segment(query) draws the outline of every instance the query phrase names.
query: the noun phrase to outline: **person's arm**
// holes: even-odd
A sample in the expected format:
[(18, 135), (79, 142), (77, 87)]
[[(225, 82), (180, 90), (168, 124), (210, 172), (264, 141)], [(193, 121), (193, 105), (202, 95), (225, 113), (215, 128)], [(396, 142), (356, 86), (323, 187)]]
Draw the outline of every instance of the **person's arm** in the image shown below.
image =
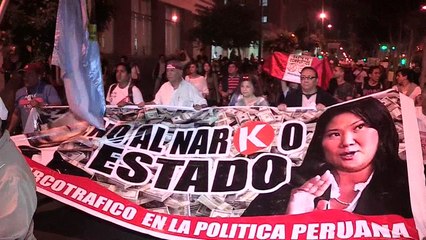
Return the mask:
[(185, 56), (185, 60), (181, 61), (182, 65), (184, 66), (190, 62), (191, 60), (191, 59), (188, 54), (186, 50), (182, 50), (182, 52)]
[(410, 97), (414, 100), (417, 96), (421, 94), (421, 90), (419, 86), (416, 86), (412, 93), (411, 93), (409, 97)]
[(218, 78), (216, 74), (214, 74), (212, 75), (214, 87), (216, 95), (217, 96), (213, 96), (215, 97), (217, 102), (219, 103), (221, 98), (219, 90), (219, 87)]
[(18, 124), (20, 120), (20, 112), (18, 108), (16, 106), (15, 109), (13, 113), (12, 114), (11, 118), (10, 123), (7, 129), (8, 129), (8, 131), (12, 134), (16, 128), (16, 127)]
[(144, 103), (147, 105), (155, 105), (162, 104), (161, 96), (163, 93), (165, 88), (165, 84), (167, 83), (164, 83), (160, 88), (155, 95), (155, 97), (152, 101)]
[(7, 169), (5, 165), (4, 169), (0, 169), (2, 171), (0, 179), (0, 201), (2, 204), (2, 210), (0, 214), (0, 239), (26, 239), (27, 233), (32, 235), (31, 228), (33, 215), (35, 211), (37, 202), (36, 198), (34, 185), (28, 183), (23, 180), (19, 173), (20, 170), (17, 170), (13, 167)]
[(282, 103), (277, 106), (278, 110), (282, 111), (286, 111), (287, 107), (287, 105), (283, 103)]
[(218, 89), (219, 87), (219, 92), (222, 98), (225, 99), (228, 97), (228, 91), (226, 91), (224, 90), (224, 86), (223, 82), (228, 80), (224, 78), (222, 78), (221, 81), (220, 80), (218, 87), (219, 85)]
[(134, 85), (132, 89), (133, 97), (133, 103), (137, 105), (138, 105), (143, 102), (144, 102), (143, 96), (139, 88), (135, 86)]
[(51, 85), (48, 85), (46, 86), (47, 90), (47, 100), (46, 104), (51, 105), (62, 105), (61, 101), (57, 92), (55, 88)]
[(269, 106), (269, 104), (267, 100), (263, 97), (259, 97), (261, 98), (258, 104), (258, 106)]
[(110, 97), (111, 89), (114, 84), (111, 84), (108, 88), (107, 95), (105, 100), (107, 104), (111, 104), (110, 101)]
[(206, 99), (202, 97), (201, 93), (191, 84), (189, 85), (188, 86), (188, 93), (190, 97), (191, 97), (194, 104), (194, 108), (198, 109), (198, 110), (204, 107), (207, 107), (207, 103)]
[(209, 94), (208, 84), (207, 83), (207, 79), (204, 77), (202, 77), (203, 85), (202, 93), (204, 98), (207, 98)]

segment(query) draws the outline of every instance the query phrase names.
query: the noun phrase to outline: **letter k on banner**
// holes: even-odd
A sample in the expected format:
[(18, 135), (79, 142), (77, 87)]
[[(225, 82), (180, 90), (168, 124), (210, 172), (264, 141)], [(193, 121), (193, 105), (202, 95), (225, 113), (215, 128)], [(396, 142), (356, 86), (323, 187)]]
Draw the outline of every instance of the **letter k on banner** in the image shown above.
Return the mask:
[(270, 146), (273, 141), (275, 136), (274, 129), (268, 124), (264, 122), (254, 121), (250, 121), (239, 128), (235, 131), (234, 139), (234, 146), (236, 147), (237, 151), (244, 155), (248, 155), (257, 152)]

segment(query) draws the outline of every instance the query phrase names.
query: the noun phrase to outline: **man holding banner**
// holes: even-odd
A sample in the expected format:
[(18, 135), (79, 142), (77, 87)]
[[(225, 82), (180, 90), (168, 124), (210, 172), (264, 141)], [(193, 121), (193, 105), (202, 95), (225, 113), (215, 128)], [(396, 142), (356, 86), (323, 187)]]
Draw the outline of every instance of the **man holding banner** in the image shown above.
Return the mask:
[(300, 89), (289, 93), (284, 102), (277, 106), (279, 110), (285, 111), (286, 107), (308, 107), (315, 108), (321, 110), (328, 106), (329, 106), (334, 104), (338, 102), (328, 93), (317, 86), (318, 80), (318, 74), (316, 70), (312, 67), (305, 67), (301, 70), (300, 81)]
[(183, 80), (182, 76), (183, 72), (183, 67), (182, 63), (176, 60), (172, 60), (167, 63), (166, 69), (166, 74), (168, 81), (162, 85), (157, 93), (156, 92), (155, 99), (150, 104), (164, 105), (168, 105), (184, 107), (193, 107), (199, 109), (207, 106), (207, 101), (201, 95), (198, 91), (192, 84), (188, 82)]

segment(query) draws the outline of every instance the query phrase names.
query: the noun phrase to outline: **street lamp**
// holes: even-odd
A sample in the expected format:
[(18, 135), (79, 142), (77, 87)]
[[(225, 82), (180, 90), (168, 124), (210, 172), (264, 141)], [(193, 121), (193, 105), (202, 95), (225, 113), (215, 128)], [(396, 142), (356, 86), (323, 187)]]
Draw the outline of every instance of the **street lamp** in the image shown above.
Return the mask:
[(319, 18), (321, 19), (321, 34), (324, 35), (324, 21), (326, 17), (327, 19), (327, 16), (325, 12), (323, 11), (319, 14)]
[(328, 24), (327, 27), (329, 30), (333, 27), (332, 24)]

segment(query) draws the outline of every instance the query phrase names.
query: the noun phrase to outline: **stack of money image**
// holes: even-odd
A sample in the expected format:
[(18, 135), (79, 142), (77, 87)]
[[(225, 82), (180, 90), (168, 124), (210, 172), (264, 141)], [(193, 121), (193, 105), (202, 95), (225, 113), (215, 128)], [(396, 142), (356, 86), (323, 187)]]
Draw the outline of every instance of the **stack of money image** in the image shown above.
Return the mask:
[[(145, 188), (147, 189), (142, 190), (143, 196), (147, 197), (154, 200), (161, 202), (164, 202), (171, 194), (172, 196), (172, 192), (166, 191), (164, 191), (156, 190), (150, 187)], [(149, 186), (149, 184), (146, 185)]]
[(168, 210), (171, 214), (178, 215), (190, 216), (191, 214), (190, 203), (190, 199), (189, 194), (172, 194), (171, 196), (164, 201), (165, 206), (167, 206)]

